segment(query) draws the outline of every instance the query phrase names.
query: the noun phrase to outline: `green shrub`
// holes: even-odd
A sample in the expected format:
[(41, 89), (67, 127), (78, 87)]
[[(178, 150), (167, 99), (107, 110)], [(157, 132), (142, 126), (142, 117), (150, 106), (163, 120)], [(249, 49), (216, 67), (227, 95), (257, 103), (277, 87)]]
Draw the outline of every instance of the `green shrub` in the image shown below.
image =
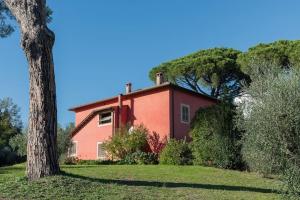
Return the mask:
[(79, 161), (75, 164), (82, 165), (98, 165), (99, 164), (99, 160), (77, 160)]
[(68, 154), (68, 150), (71, 144), (71, 139), (70, 135), (75, 126), (74, 123), (70, 123), (64, 128), (59, 125), (58, 124), (57, 137), (57, 149), (59, 157), (60, 160), (64, 159), (64, 157)]
[(123, 159), (129, 154), (131, 154), (138, 151), (145, 151), (147, 147), (147, 138), (148, 130), (142, 126), (137, 126), (130, 131), (126, 130), (123, 129), (118, 132), (112, 137), (111, 137), (109, 141), (104, 142), (104, 147), (108, 155), (113, 159)]
[(69, 165), (74, 165), (78, 164), (79, 160), (77, 157), (66, 157), (64, 161), (64, 164)]
[(115, 135), (110, 138), (110, 140), (103, 143), (103, 146), (106, 151), (107, 155), (108, 155), (113, 159), (120, 159), (125, 158), (125, 157), (128, 153), (125, 147), (126, 136), (125, 134), (127, 133), (117, 132)]
[(11, 98), (3, 98), (5, 99), (0, 99), (0, 149), (2, 149), (9, 145), (9, 139), (18, 134), (21, 134), (22, 128), (22, 122), (20, 116), (20, 108), (15, 104), (13, 102)]
[(177, 165), (181, 165), (192, 164), (192, 155), (191, 151), (187, 142), (183, 140), (180, 140), (170, 139), (163, 150), (162, 151), (159, 157), (159, 162), (160, 164)]
[(300, 166), (294, 165), (289, 166), (291, 167), (287, 167), (287, 168), (284, 172), (283, 179), (285, 187), (283, 191), (287, 191), (289, 192), (284, 194), (285, 198), (286, 199), (297, 199), (299, 200), (300, 194)]
[(242, 169), (244, 165), (243, 164), (240, 151), (241, 151), (241, 147), (240, 143), (241, 135), (236, 129), (233, 122), (233, 118), (235, 114), (235, 107), (228, 103), (222, 103), (206, 108), (202, 108), (197, 112), (192, 124), (191, 134), (192, 140), (193, 138), (191, 145), (194, 158), (194, 164), (201, 165), (213, 166), (221, 168)]
[(21, 134), (22, 126), (22, 122), (19, 115), (20, 111), (19, 107), (15, 104), (13, 103), (12, 99), (8, 98), (3, 98), (5, 99), (0, 99), (0, 164), (1, 166), (14, 164), (18, 162), (21, 158), (21, 157), (17, 155), (17, 153), (12, 151), (11, 147), (9, 145), (9, 140), (13, 137)]
[(121, 164), (158, 164), (158, 158), (157, 154), (149, 152), (146, 152), (138, 151), (131, 154), (128, 154), (124, 159), (119, 162)]
[[(74, 123), (70, 123), (66, 128), (62, 128), (59, 124), (58, 126), (57, 135), (57, 149), (59, 157), (60, 162), (63, 163), (65, 158), (67, 157), (67, 155), (68, 149), (71, 143), (70, 136), (70, 134), (74, 127)], [(17, 155), (21, 157), (22, 158), (26, 158), (27, 150), (27, 130), (22, 134), (18, 134), (9, 139), (9, 144), (13, 151), (17, 153)]]
[(70, 165), (107, 165), (118, 164), (118, 161), (106, 160), (81, 160), (76, 157), (66, 157), (63, 164)]
[(17, 155), (22, 157), (25, 156), (26, 156), (27, 152), (27, 134), (18, 134), (16, 135), (9, 140), (9, 144), (13, 151), (17, 153)]
[(98, 160), (97, 164), (100, 165), (109, 165), (118, 164), (118, 161), (108, 160)]
[(134, 156), (135, 155), (129, 154), (125, 156), (125, 158), (119, 161), (118, 164), (125, 165), (132, 165), (137, 164)]
[(125, 147), (127, 151), (127, 152), (132, 153), (139, 151), (145, 151), (147, 147), (147, 142), (148, 130), (142, 125), (135, 127), (125, 136), (127, 136), (125, 140)]
[(20, 162), (24, 160), (15, 153), (16, 152), (11, 151), (10, 147), (5, 147), (1, 149), (0, 150), (0, 166), (8, 165), (12, 165)]
[(107, 165), (114, 164), (118, 163), (116, 161), (108, 160), (77, 160), (79, 161), (75, 164), (82, 165)]

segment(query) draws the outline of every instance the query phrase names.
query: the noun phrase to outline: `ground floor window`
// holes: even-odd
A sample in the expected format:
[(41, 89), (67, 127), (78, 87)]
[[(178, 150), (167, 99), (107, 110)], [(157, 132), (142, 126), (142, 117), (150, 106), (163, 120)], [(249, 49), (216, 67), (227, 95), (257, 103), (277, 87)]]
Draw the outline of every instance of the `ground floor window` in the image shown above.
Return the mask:
[(76, 141), (72, 141), (70, 146), (69, 149), (69, 156), (77, 156), (77, 148), (78, 142)]
[(102, 142), (98, 142), (97, 145), (97, 158), (100, 159), (105, 159), (106, 157), (106, 152), (104, 148), (104, 146)]

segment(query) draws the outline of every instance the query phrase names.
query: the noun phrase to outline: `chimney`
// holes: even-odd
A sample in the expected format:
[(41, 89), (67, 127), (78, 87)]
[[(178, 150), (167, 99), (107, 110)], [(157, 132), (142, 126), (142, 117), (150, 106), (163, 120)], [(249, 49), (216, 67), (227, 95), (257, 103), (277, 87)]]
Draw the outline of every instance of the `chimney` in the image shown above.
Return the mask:
[(132, 89), (132, 84), (131, 83), (127, 83), (126, 86), (126, 92), (124, 93), (128, 94), (131, 93)]
[(158, 72), (157, 74), (156, 72), (156, 85), (160, 85), (164, 83), (164, 76), (162, 72)]

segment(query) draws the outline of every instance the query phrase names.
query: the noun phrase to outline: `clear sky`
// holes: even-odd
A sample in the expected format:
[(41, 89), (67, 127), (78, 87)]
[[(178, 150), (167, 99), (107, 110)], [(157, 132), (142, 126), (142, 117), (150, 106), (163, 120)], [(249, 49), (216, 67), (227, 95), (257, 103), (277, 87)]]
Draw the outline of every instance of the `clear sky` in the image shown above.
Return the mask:
[[(56, 41), (54, 49), (54, 56), (57, 87), (58, 115), (59, 122), (64, 125), (74, 120), (74, 114), (67, 109), (72, 106), (113, 96), (124, 91), (125, 83), (132, 82), (134, 90), (152, 85), (148, 77), (148, 71), (153, 67), (165, 61), (185, 55), (201, 49), (216, 47), (230, 47), (245, 51), (250, 47), (259, 43), (265, 43), (281, 39), (300, 39), (300, 0), (150, 0), (90, 0), (86, 1), (72, 0), (48, 0), (48, 4), (54, 12), (53, 21), (50, 25), (56, 35)], [(19, 31), (6, 39), (0, 39), (0, 98), (11, 97), (15, 103), (19, 105), (21, 109), (22, 120), (27, 123), (29, 100), (29, 85), (26, 59), (19, 45)]]

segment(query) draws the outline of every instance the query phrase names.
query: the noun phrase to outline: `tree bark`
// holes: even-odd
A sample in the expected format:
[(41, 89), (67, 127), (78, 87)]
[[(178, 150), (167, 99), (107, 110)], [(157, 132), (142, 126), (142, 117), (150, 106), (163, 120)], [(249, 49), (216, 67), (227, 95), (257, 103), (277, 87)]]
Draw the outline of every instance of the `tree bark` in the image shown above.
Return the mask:
[(56, 98), (56, 93), (53, 58), (52, 53), (52, 48), (54, 43), (55, 37), (54, 33), (47, 27), (46, 18), (46, 0), (5, 0), (5, 3), (17, 20), (21, 30), (21, 45), (27, 58), (29, 65), (30, 87), (30, 110), (27, 151), (27, 175), (30, 180), (35, 180), (45, 176), (53, 175), (59, 173), (58, 157), (57, 152), (57, 121)]

